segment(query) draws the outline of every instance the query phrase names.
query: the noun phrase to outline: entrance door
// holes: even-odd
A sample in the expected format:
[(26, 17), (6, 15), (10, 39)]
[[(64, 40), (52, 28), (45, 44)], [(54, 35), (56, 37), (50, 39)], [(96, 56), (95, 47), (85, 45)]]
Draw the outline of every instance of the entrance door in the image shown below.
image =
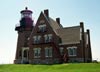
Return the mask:
[(24, 64), (28, 64), (29, 62), (29, 49), (23, 49), (22, 52), (22, 63)]

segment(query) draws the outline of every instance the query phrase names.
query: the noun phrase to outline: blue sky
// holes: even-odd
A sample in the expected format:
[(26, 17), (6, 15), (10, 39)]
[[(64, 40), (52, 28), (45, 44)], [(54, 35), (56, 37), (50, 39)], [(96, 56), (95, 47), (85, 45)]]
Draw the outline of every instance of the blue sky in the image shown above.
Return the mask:
[(20, 11), (24, 9), (26, 6), (33, 11), (33, 18), (36, 23), (36, 21), (41, 11), (43, 11), (45, 9), (49, 9), (50, 17), (52, 17), (54, 20), (56, 17), (60, 17), (61, 19), (61, 24), (65, 27), (79, 25), (79, 22), (83, 21), (85, 26), (85, 29), (90, 29), (91, 38), (92, 50), (93, 59), (97, 59), (100, 60), (100, 49), (99, 44), (100, 28), (99, 30), (100, 24), (100, 0), (1, 0), (0, 3), (0, 35), (0, 64), (7, 63), (13, 63), (14, 57), (15, 59), (15, 55), (17, 40), (17, 32), (14, 31), (16, 23), (17, 24), (18, 24), (21, 16), (20, 15)]

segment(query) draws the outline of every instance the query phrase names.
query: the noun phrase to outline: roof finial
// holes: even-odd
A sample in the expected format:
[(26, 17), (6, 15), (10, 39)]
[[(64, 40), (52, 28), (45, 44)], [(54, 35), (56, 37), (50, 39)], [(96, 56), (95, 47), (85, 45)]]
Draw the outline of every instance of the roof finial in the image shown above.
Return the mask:
[(25, 7), (26, 10), (29, 10), (27, 9), (29, 8)]

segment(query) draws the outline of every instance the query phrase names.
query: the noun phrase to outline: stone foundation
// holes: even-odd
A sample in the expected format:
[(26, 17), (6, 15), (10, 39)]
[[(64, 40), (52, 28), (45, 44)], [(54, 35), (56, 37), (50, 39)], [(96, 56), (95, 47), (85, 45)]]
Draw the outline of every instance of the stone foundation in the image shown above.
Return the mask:
[[(75, 62), (82, 63), (84, 62), (84, 58), (69, 58), (68, 62), (73, 63)], [(91, 62), (91, 59), (89, 58), (85, 58), (85, 62)]]
[(58, 59), (43, 59), (45, 60), (37, 59), (33, 59), (35, 60), (30, 60), (29, 63), (32, 64), (55, 64), (60, 63), (60, 60)]
[(22, 64), (22, 60), (20, 59), (16, 59), (15, 61), (14, 59), (14, 64)]

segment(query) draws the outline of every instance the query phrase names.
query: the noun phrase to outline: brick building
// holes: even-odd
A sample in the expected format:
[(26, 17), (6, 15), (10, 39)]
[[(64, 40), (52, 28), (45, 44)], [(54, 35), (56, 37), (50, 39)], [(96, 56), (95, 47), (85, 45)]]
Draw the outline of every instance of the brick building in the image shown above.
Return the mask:
[(32, 11), (27, 9), (21, 11), (21, 16), (20, 25), (17, 25), (15, 29), (18, 33), (18, 38), (17, 45), (16, 56), (14, 62), (14, 63), (18, 64), (22, 63), (39, 64), (52, 64), (56, 63), (73, 62), (91, 62), (92, 60), (91, 50), (90, 33), (89, 29), (85, 30), (87, 31), (85, 33), (84, 27), (84, 23), (82, 22), (77, 26), (67, 27), (63, 27), (60, 23), (60, 18), (56, 18), (56, 20), (52, 19), (49, 15), (49, 11), (48, 10), (44, 10), (44, 12), (41, 12), (35, 25), (34, 26), (34, 21), (32, 19)]

